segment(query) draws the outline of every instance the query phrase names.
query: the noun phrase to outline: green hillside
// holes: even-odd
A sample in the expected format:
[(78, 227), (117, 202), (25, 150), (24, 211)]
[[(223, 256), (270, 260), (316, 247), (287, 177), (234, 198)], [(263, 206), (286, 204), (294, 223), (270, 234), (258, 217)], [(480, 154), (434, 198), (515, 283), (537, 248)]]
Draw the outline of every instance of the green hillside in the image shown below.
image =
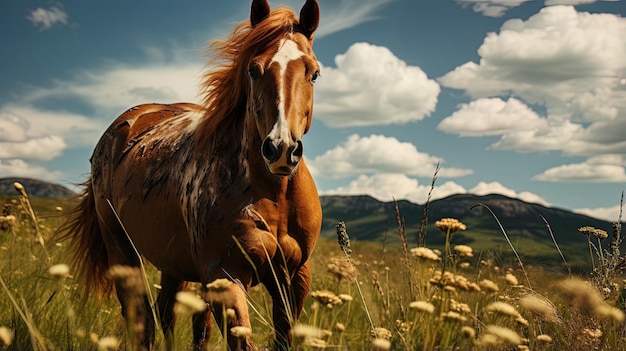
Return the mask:
[[(582, 266), (589, 258), (589, 250), (586, 239), (577, 229), (583, 226), (591, 226), (612, 233), (612, 223), (557, 208), (551, 208), (500, 195), (479, 196), (468, 194), (459, 194), (430, 202), (425, 242), (428, 247), (439, 248), (443, 246), (444, 236), (434, 225), (435, 221), (447, 217), (453, 217), (467, 225), (467, 230), (456, 234), (453, 239), (453, 244), (465, 244), (501, 255), (502, 259), (508, 259), (512, 253), (497, 223), (485, 207), (475, 205), (479, 203), (487, 205), (496, 215), (516, 248), (525, 261), (546, 266), (554, 266), (558, 269), (562, 269), (562, 262), (549, 235), (549, 231), (541, 216), (547, 220), (556, 240), (571, 266)], [(383, 244), (389, 247), (399, 247), (400, 240), (398, 221), (394, 202), (381, 202), (369, 196), (321, 196), (323, 215), (322, 237), (335, 238), (335, 225), (340, 221), (344, 221), (347, 225), (350, 236), (355, 240)], [(19, 181), (25, 186), (29, 195), (34, 198), (66, 199), (75, 193), (62, 185), (26, 178), (0, 178), (0, 196), (13, 196), (18, 195), (13, 188), (14, 181)], [(417, 245), (418, 230), (424, 211), (424, 206), (405, 201), (398, 201), (397, 204), (409, 244), (413, 246)]]
[[(568, 261), (573, 265), (580, 264), (589, 258), (589, 254), (586, 237), (577, 230), (583, 226), (591, 226), (612, 233), (612, 223), (563, 210), (530, 203), (500, 195), (480, 196), (461, 194), (434, 201), (430, 204), (425, 242), (428, 247), (442, 247), (445, 237), (434, 225), (434, 221), (447, 217), (456, 218), (467, 225), (467, 230), (456, 234), (453, 239), (453, 244), (466, 244), (474, 247), (501, 253), (506, 257), (511, 251), (497, 223), (485, 207), (475, 205), (479, 203), (485, 204), (495, 213), (518, 252), (529, 262), (547, 265), (561, 265), (561, 261), (550, 236), (548, 228), (540, 216), (545, 217), (548, 222), (556, 240)], [(346, 222), (350, 236), (355, 239), (396, 245), (400, 240), (394, 202), (383, 203), (369, 196), (323, 196), (322, 200), (324, 215), (322, 235), (330, 237), (335, 236), (335, 225), (340, 221)], [(417, 244), (418, 228), (424, 212), (424, 206), (400, 200), (398, 205), (409, 243), (413, 245)]]

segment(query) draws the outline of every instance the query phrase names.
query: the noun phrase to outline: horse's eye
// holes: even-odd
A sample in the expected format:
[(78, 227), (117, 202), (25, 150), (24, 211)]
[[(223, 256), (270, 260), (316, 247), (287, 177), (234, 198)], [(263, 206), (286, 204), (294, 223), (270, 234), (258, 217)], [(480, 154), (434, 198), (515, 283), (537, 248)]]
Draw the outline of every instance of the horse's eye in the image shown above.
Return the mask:
[(252, 81), (256, 81), (259, 77), (259, 72), (257, 67), (251, 67), (248, 69), (248, 73)]
[(311, 82), (314, 83), (315, 83), (320, 74), (320, 73), (321, 72), (317, 71), (315, 72), (314, 72), (311, 78)]

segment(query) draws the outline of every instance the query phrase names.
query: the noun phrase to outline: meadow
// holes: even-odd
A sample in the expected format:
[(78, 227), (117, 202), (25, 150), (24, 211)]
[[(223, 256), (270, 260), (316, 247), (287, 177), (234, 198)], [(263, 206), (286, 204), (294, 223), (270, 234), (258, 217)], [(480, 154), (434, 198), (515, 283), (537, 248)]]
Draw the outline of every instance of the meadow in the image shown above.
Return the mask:
[[(455, 243), (455, 234), (465, 230), (466, 225), (453, 218), (432, 219), (425, 236), (443, 235), (446, 243), (440, 247), (416, 247), (409, 244), (403, 227), (402, 214), (398, 213), (398, 227), (385, 235), (401, 239), (375, 243), (350, 240), (350, 229), (338, 223), (336, 240), (321, 237), (312, 260), (313, 284), (303, 315), (293, 329), (294, 350), (626, 350), (624, 283), (621, 274), (621, 225), (618, 219), (612, 233), (590, 227), (582, 227), (577, 234), (589, 251), (587, 272), (570, 274), (565, 258), (561, 268), (548, 268), (520, 260), (512, 242), (507, 250), (492, 251)], [(73, 206), (74, 201), (30, 198), (18, 185), (19, 194), (13, 197), (0, 197), (0, 350), (132, 350), (116, 297), (92, 297), (83, 304), (75, 292), (79, 282), (73, 279), (66, 242), (55, 242), (54, 233), (64, 220), (64, 213)], [(262, 286), (250, 290), (249, 301), (253, 326), (252, 337), (259, 349), (272, 349), (271, 301)], [(177, 350), (191, 350), (191, 315), (181, 298), (175, 338)], [(145, 287), (153, 297), (158, 293), (159, 272), (146, 262)], [(210, 350), (227, 350), (217, 329), (213, 334)], [(166, 350), (163, 336), (158, 334), (156, 348)], [(190, 286), (189, 293), (194, 297), (198, 284)], [(553, 254), (559, 256), (558, 242)], [(505, 230), (494, 235), (507, 236)]]

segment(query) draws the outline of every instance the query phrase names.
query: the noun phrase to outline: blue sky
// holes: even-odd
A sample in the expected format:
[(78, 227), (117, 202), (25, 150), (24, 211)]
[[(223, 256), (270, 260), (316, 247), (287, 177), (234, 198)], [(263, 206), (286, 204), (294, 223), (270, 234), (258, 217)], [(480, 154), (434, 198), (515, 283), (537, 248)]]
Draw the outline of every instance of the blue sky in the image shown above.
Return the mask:
[[(323, 70), (317, 84), (313, 127), (304, 140), (306, 158), (322, 194), (369, 194), (381, 200), (402, 199), (424, 203), (437, 162), (442, 165), (433, 195), (436, 199), (456, 193), (500, 193), (532, 202), (579, 211), (612, 221), (617, 218), (620, 193), (626, 188), (626, 4), (621, 1), (569, 0), (526, 1), (522, 0), (319, 0), (322, 20), (313, 46)], [(86, 180), (92, 149), (107, 125), (128, 107), (148, 102), (200, 101), (198, 83), (205, 66), (205, 48), (211, 39), (225, 37), (235, 24), (248, 18), (250, 1), (32, 1), (4, 1), (0, 6), (0, 41), (4, 43), (0, 63), (0, 176), (27, 176), (69, 184)], [(269, 1), (274, 6), (285, 4), (299, 11), (303, 1)]]

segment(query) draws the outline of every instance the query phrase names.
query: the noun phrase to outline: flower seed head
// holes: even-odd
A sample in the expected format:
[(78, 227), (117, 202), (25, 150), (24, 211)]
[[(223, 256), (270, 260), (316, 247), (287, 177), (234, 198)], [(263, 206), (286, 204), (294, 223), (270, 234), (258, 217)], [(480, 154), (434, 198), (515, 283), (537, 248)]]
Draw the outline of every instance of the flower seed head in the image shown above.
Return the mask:
[(475, 329), (471, 327), (467, 326), (463, 326), (461, 329), (461, 334), (465, 337), (469, 339), (471, 339), (475, 337), (476, 333)]
[(543, 342), (544, 343), (548, 343), (552, 342), (552, 338), (549, 335), (543, 334), (536, 336), (537, 341)]
[(513, 274), (509, 273), (508, 272), (505, 276), (505, 280), (508, 284), (512, 286), (516, 286), (519, 285), (519, 281), (518, 280)]
[(231, 336), (232, 335), (239, 338), (246, 338), (252, 336), (252, 332), (251, 328), (243, 326), (235, 326), (230, 329)]
[(466, 225), (454, 218), (443, 218), (435, 222), (435, 226), (443, 232), (445, 233), (448, 232), (453, 233), (457, 231), (464, 230), (466, 230)]
[(210, 283), (207, 284), (206, 287), (209, 291), (218, 292), (224, 292), (228, 290), (233, 283), (228, 279), (224, 278), (220, 278), (215, 280)]
[(98, 350), (101, 351), (117, 350), (119, 346), (120, 342), (119, 341), (116, 337), (112, 336), (106, 336), (101, 338), (100, 338), (98, 342)]
[(495, 325), (488, 325), (487, 328), (488, 332), (496, 336), (505, 342), (517, 345), (522, 343), (522, 338), (514, 331), (508, 328)]
[(382, 338), (375, 338), (372, 342), (372, 348), (375, 350), (389, 350), (391, 346), (391, 342), (389, 340)]
[(439, 255), (437, 254), (432, 250), (428, 248), (424, 247), (418, 247), (410, 249), (410, 253), (415, 257), (417, 257), (426, 260), (439, 261), (440, 259)]
[(20, 183), (18, 182), (14, 182), (13, 185), (16, 191), (20, 193), (21, 195), (26, 196), (26, 194), (24, 186)]
[(302, 324), (297, 324), (292, 328), (291, 333), (293, 337), (302, 339), (315, 338), (322, 338), (322, 331), (318, 328), (313, 326)]
[(490, 304), (485, 308), (487, 312), (497, 313), (513, 317), (517, 317), (520, 315), (519, 313), (514, 306), (504, 302), (497, 301)]
[(70, 270), (68, 265), (63, 263), (61, 264), (57, 264), (50, 267), (49, 267), (48, 271), (53, 277), (60, 278), (64, 278), (68, 276), (69, 276)]
[(428, 302), (424, 301), (414, 301), (409, 304), (409, 307), (425, 313), (431, 314), (435, 311), (435, 306), (432, 304)]
[(540, 316), (545, 320), (551, 322), (556, 323), (560, 321), (560, 318), (557, 312), (551, 303), (540, 297), (532, 294), (524, 296), (519, 300), (519, 305), (526, 310), (530, 311)]
[(185, 291), (181, 291), (176, 294), (176, 311), (180, 313), (191, 314), (202, 312), (206, 309), (206, 302), (196, 295), (190, 292)]
[(336, 229), (337, 236), (340, 247), (348, 256), (352, 253), (352, 251), (350, 247), (350, 240), (346, 229), (345, 222), (342, 221), (337, 224)]
[(468, 256), (472, 256), (473, 254), (473, 250), (470, 246), (466, 245), (455, 245), (453, 249), (453, 250), (462, 255)]
[(478, 283), (478, 284), (482, 290), (489, 292), (498, 292), (499, 290), (499, 288), (497, 284), (490, 280), (486, 279), (483, 280)]
[(0, 338), (1, 346), (6, 347), (7, 347), (12, 344), (13, 338), (14, 338), (14, 334), (12, 330), (4, 326), (0, 326)]
[(583, 226), (578, 229), (579, 231), (580, 232), (588, 236), (593, 236), (599, 239), (605, 239), (608, 237), (608, 233), (606, 231), (589, 226)]

